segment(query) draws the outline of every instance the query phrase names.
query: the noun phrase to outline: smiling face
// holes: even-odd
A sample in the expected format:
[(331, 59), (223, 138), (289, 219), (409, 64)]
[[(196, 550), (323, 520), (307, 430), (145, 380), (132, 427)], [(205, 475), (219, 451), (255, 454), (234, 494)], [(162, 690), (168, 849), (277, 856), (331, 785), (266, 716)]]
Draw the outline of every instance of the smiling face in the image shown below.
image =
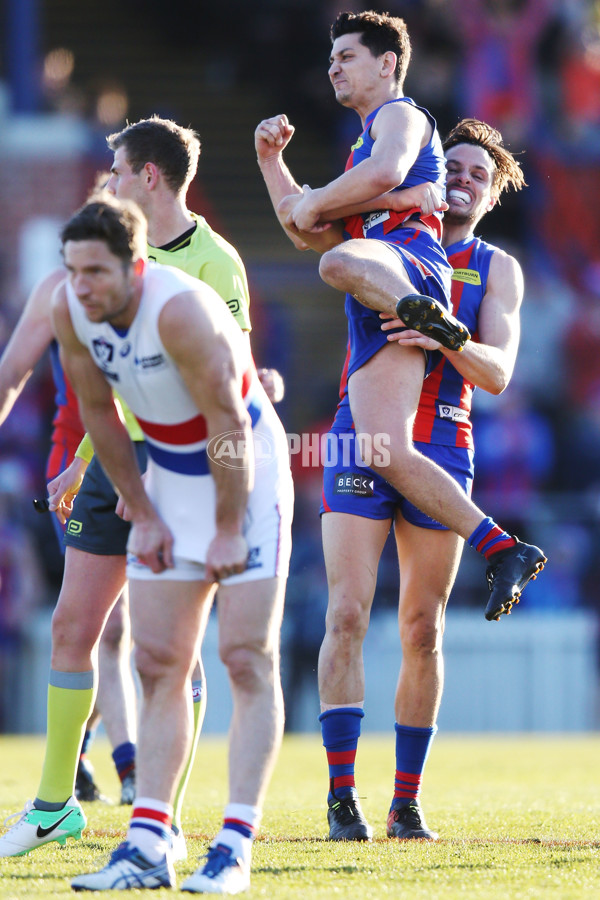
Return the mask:
[(485, 149), (475, 144), (462, 143), (449, 148), (446, 153), (446, 198), (449, 208), (444, 214), (444, 221), (453, 224), (468, 224), (473, 225), (479, 221), (485, 213), (492, 209), (499, 198), (494, 188), (495, 164)]

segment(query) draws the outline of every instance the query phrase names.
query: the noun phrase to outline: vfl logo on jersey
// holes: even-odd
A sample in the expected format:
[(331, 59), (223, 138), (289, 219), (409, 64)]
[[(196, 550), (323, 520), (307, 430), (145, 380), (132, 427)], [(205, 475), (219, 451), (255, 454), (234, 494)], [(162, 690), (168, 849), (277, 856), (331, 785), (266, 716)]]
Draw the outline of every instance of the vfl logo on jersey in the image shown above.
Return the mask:
[(114, 354), (114, 346), (103, 337), (93, 339), (92, 344), (94, 352), (101, 366), (104, 366), (112, 362)]
[(362, 146), (364, 142), (362, 134), (358, 139), (356, 143), (351, 147), (351, 151), (354, 151), (362, 147)]
[(468, 421), (469, 417), (468, 413), (459, 407), (438, 402), (437, 409), (438, 416), (443, 419), (449, 419), (453, 421)]
[(77, 536), (81, 533), (82, 529), (82, 522), (70, 518), (67, 524), (66, 530), (68, 534)]
[(336, 473), (334, 485), (334, 494), (339, 495), (350, 495), (362, 497), (374, 497), (374, 480), (358, 473)]
[(240, 311), (241, 305), (239, 299), (234, 299), (227, 301), (227, 305), (232, 314), (235, 315)]
[(367, 237), (367, 233), (371, 228), (388, 220), (390, 217), (389, 211), (378, 211), (370, 214), (365, 218), (363, 226), (363, 233), (364, 237)]
[(126, 358), (129, 354), (131, 350), (131, 344), (128, 340), (121, 348), (119, 352), (119, 354), (122, 358)]
[(479, 272), (475, 270), (465, 269), (455, 269), (451, 277), (453, 281), (458, 281), (474, 285), (481, 285), (481, 277)]
[(166, 360), (162, 353), (158, 353), (152, 355), (140, 357), (135, 357), (134, 363), (137, 368), (141, 368), (143, 370), (154, 369), (166, 365)]
[(263, 564), (259, 557), (260, 557), (260, 547), (253, 547), (249, 549), (246, 565), (246, 569), (250, 569), (255, 568), (262, 567)]

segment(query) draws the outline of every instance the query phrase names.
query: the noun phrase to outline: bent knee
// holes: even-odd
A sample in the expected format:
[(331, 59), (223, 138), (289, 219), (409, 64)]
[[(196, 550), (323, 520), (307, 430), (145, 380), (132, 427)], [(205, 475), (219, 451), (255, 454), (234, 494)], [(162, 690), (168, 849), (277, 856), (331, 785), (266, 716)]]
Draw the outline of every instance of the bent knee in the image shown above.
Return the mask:
[(53, 651), (75, 648), (82, 651), (90, 652), (100, 637), (99, 627), (96, 622), (82, 615), (73, 615), (72, 611), (62, 609), (59, 604), (53, 613), (51, 627), (51, 632)]
[(139, 644), (135, 645), (134, 654), (135, 666), (140, 677), (143, 682), (149, 682), (173, 674), (180, 672), (184, 678), (181, 655), (175, 652), (170, 646), (166, 646), (159, 643), (151, 644)]
[(321, 279), (331, 286), (343, 290), (350, 290), (356, 277), (360, 274), (361, 261), (352, 256), (347, 250), (346, 244), (323, 253), (319, 262), (319, 272)]
[(265, 685), (265, 681), (272, 682), (276, 665), (277, 655), (263, 646), (256, 645), (225, 645), (220, 648), (220, 658), (226, 667), (232, 684), (245, 690), (253, 692)]
[(101, 640), (101, 647), (106, 651), (113, 653), (118, 653), (125, 642), (129, 645), (129, 629), (126, 625), (124, 620), (121, 616), (114, 619), (112, 615), (108, 620), (102, 633)]

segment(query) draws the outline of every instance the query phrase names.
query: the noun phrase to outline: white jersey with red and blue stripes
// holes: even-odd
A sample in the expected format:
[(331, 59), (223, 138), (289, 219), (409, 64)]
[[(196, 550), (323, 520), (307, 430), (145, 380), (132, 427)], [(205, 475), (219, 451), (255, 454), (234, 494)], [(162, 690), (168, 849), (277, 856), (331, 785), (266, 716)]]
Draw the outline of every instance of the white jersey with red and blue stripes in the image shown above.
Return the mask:
[[(215, 530), (216, 491), (209, 464), (209, 438), (206, 420), (198, 408), (160, 337), (158, 319), (165, 304), (175, 295), (190, 292), (215, 294), (215, 299), (209, 298), (211, 316), (227, 335), (244, 369), (241, 391), (255, 434), (259, 431), (261, 446), (266, 447), (266, 461), (256, 468), (255, 488), (251, 496), (249, 511), (257, 499), (256, 493), (270, 493), (272, 506), (287, 523), (290, 502), (289, 465), (285, 432), (260, 384), (246, 339), (227, 308), (208, 285), (173, 267), (149, 263), (145, 272), (140, 304), (131, 327), (118, 331), (108, 322), (96, 323), (90, 321), (71, 287), (67, 284), (67, 294), (73, 326), (79, 339), (89, 350), (94, 361), (137, 418), (147, 445), (149, 459), (145, 485), (147, 491), (175, 538), (174, 553), (180, 558), (202, 562)], [(258, 517), (249, 513), (249, 519)]]
[[(159, 334), (158, 320), (163, 307), (175, 295), (191, 291), (214, 292), (208, 286), (176, 268), (149, 263), (145, 273), (140, 305), (133, 322), (126, 331), (118, 331), (109, 322), (91, 323), (69, 285), (67, 289), (72, 320), (78, 337), (89, 349), (94, 361), (131, 409), (144, 433), (150, 457), (165, 469), (187, 475), (204, 475), (210, 472), (206, 453), (207, 435), (206, 422), (188, 391), (174, 362), (165, 349)], [(250, 406), (257, 380), (249, 350), (240, 333), (228, 324), (227, 328), (232, 340), (237, 343), (240, 355), (247, 355), (242, 393)], [(234, 324), (227, 308), (215, 301), (211, 308), (211, 315)], [(256, 419), (260, 413), (260, 405), (252, 404), (251, 414)]]

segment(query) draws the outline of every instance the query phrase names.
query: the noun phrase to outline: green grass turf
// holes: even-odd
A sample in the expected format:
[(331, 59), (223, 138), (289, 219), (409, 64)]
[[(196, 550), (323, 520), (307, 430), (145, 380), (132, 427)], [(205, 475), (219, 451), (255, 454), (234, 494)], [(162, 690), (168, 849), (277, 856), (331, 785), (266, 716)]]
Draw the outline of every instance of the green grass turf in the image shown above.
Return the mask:
[[(422, 797), (429, 826), (441, 834), (438, 843), (388, 841), (384, 832), (393, 779), (393, 735), (362, 737), (357, 760), (358, 785), (365, 813), (376, 831), (372, 844), (336, 844), (328, 842), (324, 804), (327, 782), (324, 754), (317, 735), (287, 737), (269, 790), (260, 837), (254, 846), (252, 889), (246, 896), (295, 900), (407, 898), (412, 900), (550, 898), (573, 900), (600, 898), (600, 738), (593, 736), (438, 736), (428, 762)], [(55, 842), (25, 857), (0, 860), (0, 898), (75, 897), (68, 884), (71, 876), (99, 868), (124, 834), (130, 809), (96, 803), (85, 805), (89, 825), (81, 840), (60, 848)], [(221, 738), (202, 738), (188, 794), (185, 823), (190, 855), (188, 861), (177, 865), (179, 882), (197, 867), (197, 860), (218, 828), (226, 795), (226, 742)], [(43, 752), (43, 739), (36, 737), (0, 737), (0, 817), (16, 812), (36, 791)], [(98, 740), (90, 753), (101, 788), (116, 801), (119, 788), (106, 742)], [(169, 896), (163, 891), (133, 891), (133, 896)], [(122, 896), (121, 892), (104, 892), (104, 896)]]

